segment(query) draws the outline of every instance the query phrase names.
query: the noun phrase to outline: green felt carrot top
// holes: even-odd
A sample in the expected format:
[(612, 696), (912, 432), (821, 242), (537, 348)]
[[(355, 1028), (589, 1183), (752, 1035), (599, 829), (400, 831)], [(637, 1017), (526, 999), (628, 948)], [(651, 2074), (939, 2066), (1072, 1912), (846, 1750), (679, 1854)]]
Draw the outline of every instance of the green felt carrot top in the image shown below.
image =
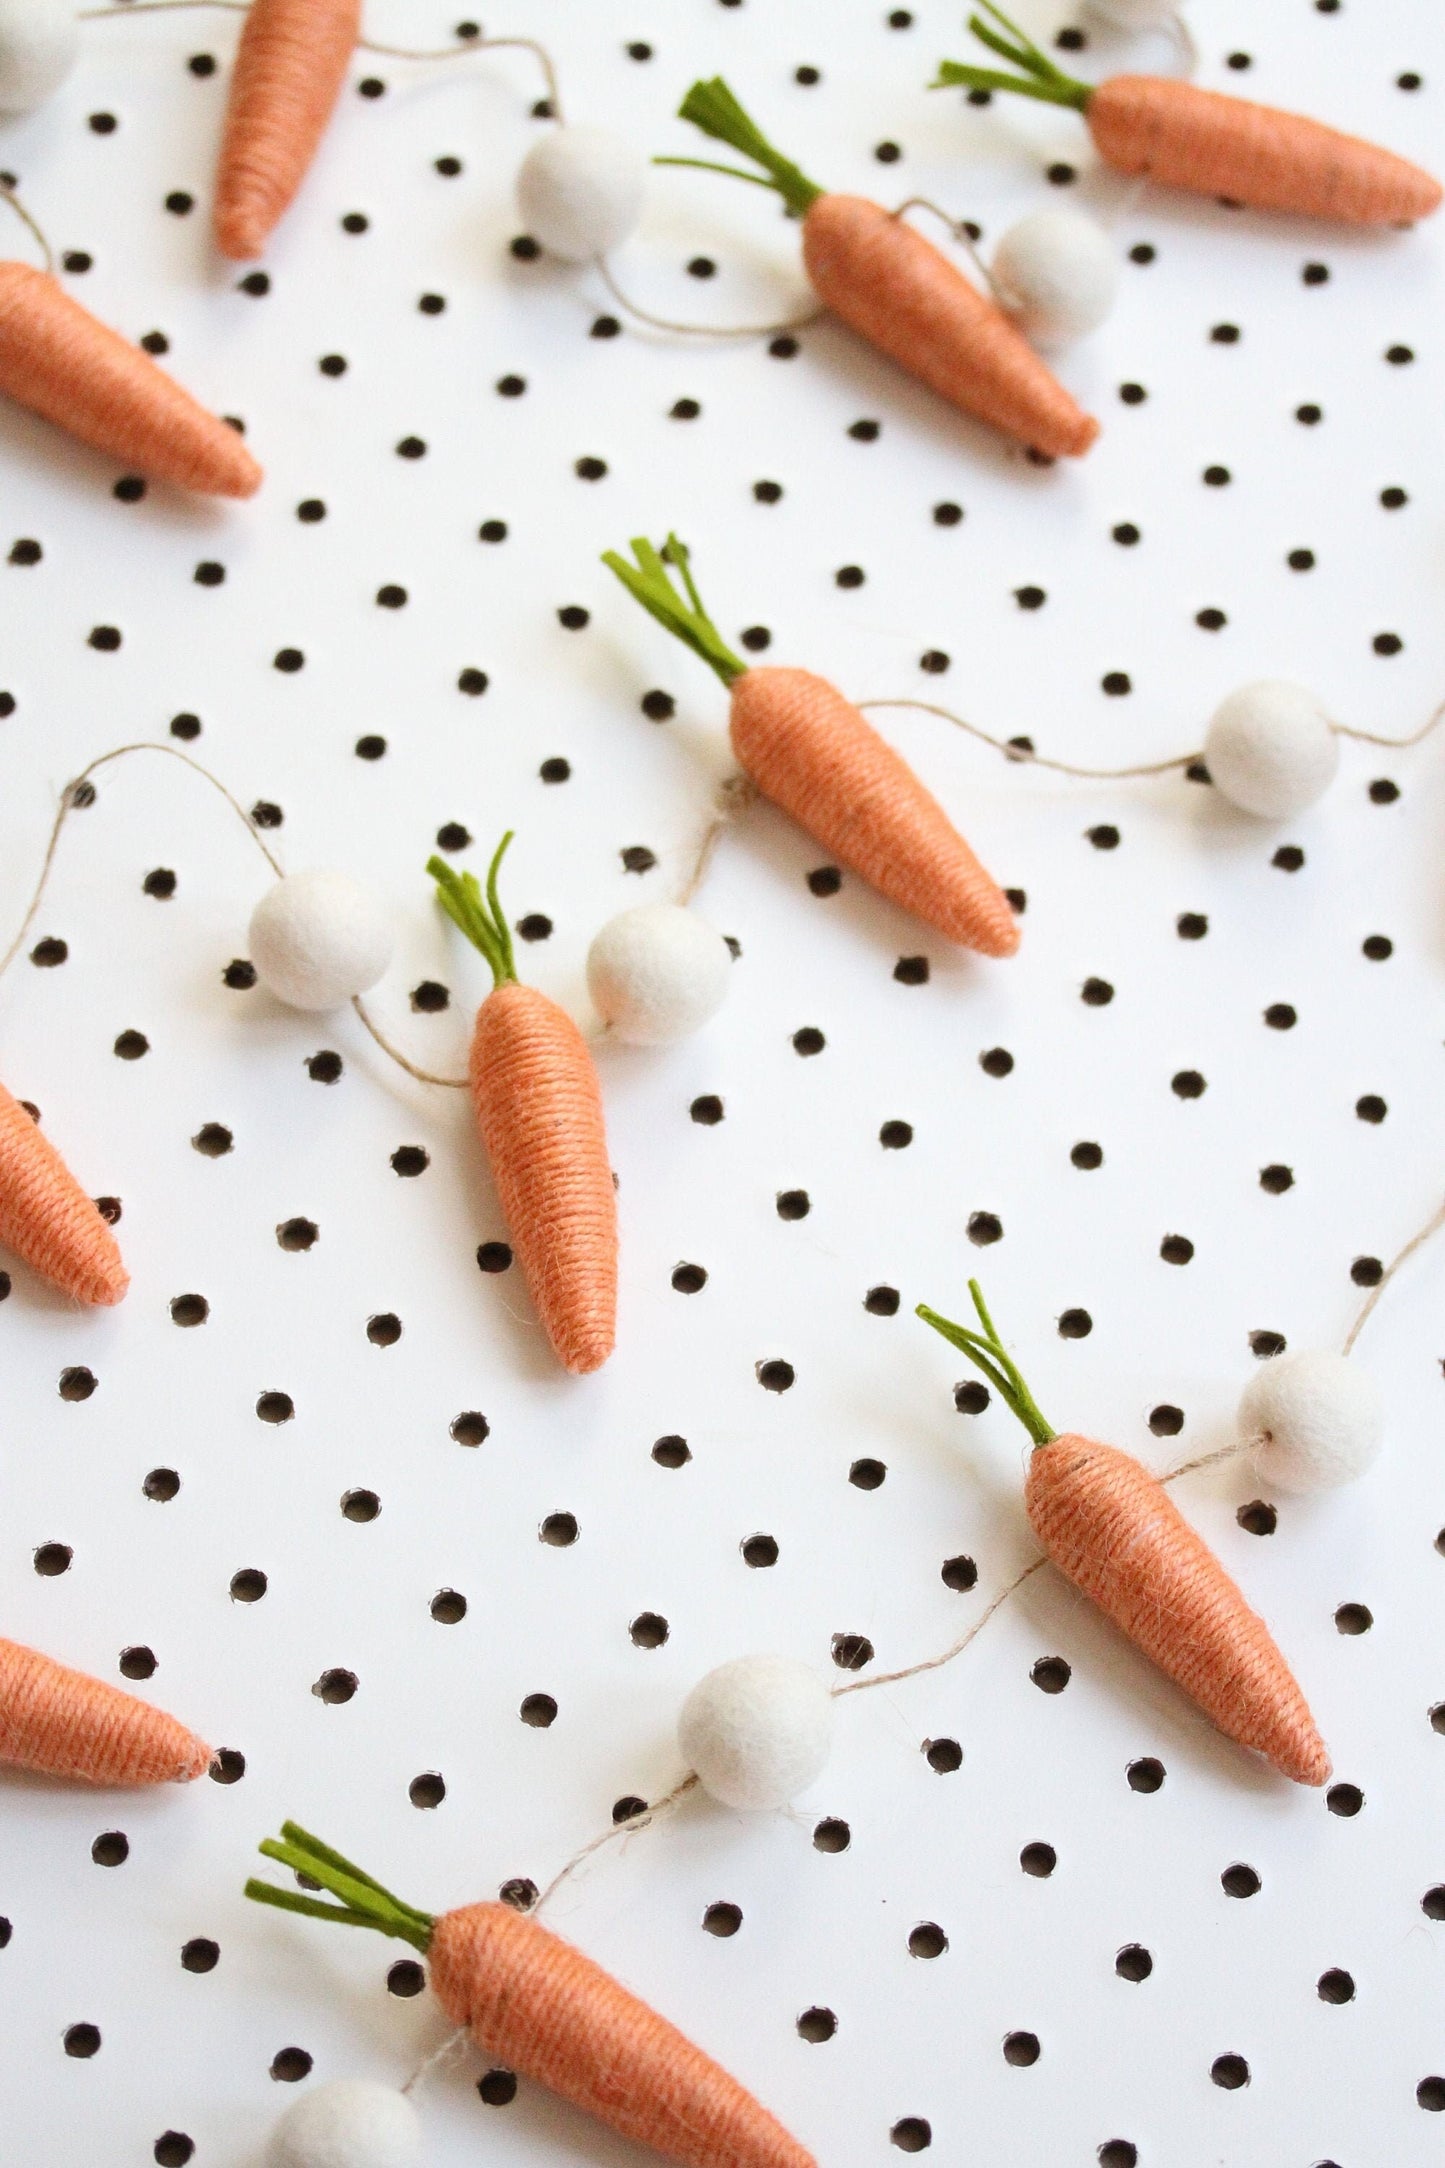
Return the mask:
[(916, 1314), (963, 1353), (989, 1380), (1038, 1447), (1050, 1443), (1057, 1435), (1040, 1411), (1023, 1376), (1002, 1343), (984, 1300), (978, 1281), (970, 1279), (968, 1288), (984, 1332), (980, 1333), (948, 1320), (924, 1304), (916, 1305)]
[(678, 117), (691, 122), (710, 137), (722, 141), (763, 169), (760, 174), (709, 161), (677, 157), (656, 157), (653, 162), (660, 165), (687, 166), (723, 173), (770, 189), (781, 196), (790, 214), (801, 218), (824, 192), (769, 143), (721, 77), (694, 82), (678, 111)]
[[(728, 648), (704, 608), (690, 569), (690, 552), (671, 532), (660, 551), (643, 536), (632, 539), (632, 561), (611, 550), (601, 557), (642, 607), (669, 631), (708, 663), (725, 686), (730, 687), (749, 667)], [(668, 568), (675, 568), (684, 591), (679, 595)]]
[(495, 986), (518, 982), (511, 929), (499, 901), (497, 879), (501, 862), (515, 834), (509, 830), (502, 838), (488, 869), (485, 891), (471, 872), (459, 874), (441, 858), (433, 854), (425, 868), (436, 884), (438, 901), (466, 938), (481, 952), (492, 969)]
[(1087, 107), (1095, 88), (1064, 73), (992, 0), (978, 0), (981, 7), (1003, 30), (996, 29), (979, 14), (970, 15), (968, 28), (985, 45), (1022, 72), (1016, 74), (944, 60), (939, 65), (939, 74), (930, 88), (959, 87), (988, 92), (1013, 92), (1081, 111)]

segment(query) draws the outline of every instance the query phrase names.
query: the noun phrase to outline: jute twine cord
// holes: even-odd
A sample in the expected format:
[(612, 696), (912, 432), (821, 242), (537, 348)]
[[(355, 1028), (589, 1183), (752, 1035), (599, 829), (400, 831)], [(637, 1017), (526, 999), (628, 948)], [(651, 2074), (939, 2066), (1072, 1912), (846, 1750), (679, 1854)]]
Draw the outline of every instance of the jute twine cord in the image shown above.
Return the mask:
[(1011, 954), (1018, 944), (1018, 927), (1006, 899), (910, 768), (831, 683), (804, 670), (762, 667), (745, 671), (732, 687), (729, 734), (740, 765), (759, 789), (884, 894), (957, 942), (998, 957)]
[(503, 1903), (481, 1903), (444, 1914), (435, 1922), (430, 1943), (431, 1984), (444, 2011), (490, 2055), (686, 2168), (815, 2168), (811, 2157), (751, 2095), (669, 2022), (633, 1995), (585, 1954)]
[(1341, 1351), (1346, 1357), (1351, 1353), (1364, 1327), (1390, 1283), (1403, 1265), (1445, 1225), (1445, 1205), (1442, 1205), (1431, 1217), (1406, 1243), (1391, 1262), (1380, 1280), (1367, 1296), (1345, 1338)]
[(109, 1684), (62, 1665), (32, 1649), (0, 1639), (0, 1762), (52, 1776), (110, 1787), (132, 1787), (193, 1780), (203, 1774), (212, 1760), (212, 1750), (168, 1714)]
[(470, 1076), (474, 1107), (504, 1215), (535, 1306), (558, 1358), (571, 1373), (586, 1374), (604, 1363), (614, 1346), (617, 1280), (617, 1218), (599, 1082), (582, 1034), (564, 1009), (534, 988), (509, 980), (486, 997), (478, 1012), (471, 1050)]
[(1321, 1786), (1330, 1774), (1329, 1757), (1300, 1690), (1264, 1623), (1152, 1474), (1132, 1455), (1074, 1434), (1066, 1434), (1036, 1448), (1030, 1457), (1024, 1497), (1030, 1524), (1056, 1567), (1201, 1707), (1224, 1734), (1264, 1754), (1284, 1775), (1299, 1783)]
[(47, 235), (11, 187), (0, 184), (0, 197), (21, 221), (39, 245), (44, 257), (44, 270), (49, 275), (53, 275), (55, 268), (54, 252)]
[(959, 408), (1048, 456), (1081, 456), (1098, 435), (1098, 422), (1085, 414), (995, 302), (971, 284), (945, 256), (904, 221), (865, 198), (837, 194), (819, 196), (803, 219), (803, 256), (809, 280), (825, 304), (869, 342)]
[[(1152, 777), (1187, 768), (1204, 760), (1203, 749), (1154, 762), (1118, 767), (1097, 767), (1076, 765), (1045, 756), (1017, 739), (1004, 739), (940, 704), (913, 698), (867, 698), (855, 704), (861, 714), (880, 709), (905, 709), (934, 715), (1004, 755), (1011, 763), (1027, 765), (1085, 780), (1118, 780)], [(1398, 737), (1377, 734), (1332, 720), (1330, 726), (1336, 735), (1391, 750), (1411, 749), (1432, 734), (1445, 717), (1445, 702), (1440, 703), (1414, 732)]]
[(0, 392), (81, 441), (153, 477), (185, 489), (233, 497), (250, 497), (259, 486), (263, 474), (236, 431), (207, 411), (145, 353), (85, 310), (46, 272), (17, 261), (0, 261)]
[(1099, 85), (1088, 98), (1084, 113), (1098, 153), (1116, 169), (1208, 196), (1222, 196), (1249, 206), (1356, 225), (1412, 223), (1434, 211), (1441, 199), (1440, 185), (1429, 174), (1387, 150), (1316, 121), (1165, 77), (1120, 74)]
[(769, 336), (804, 329), (817, 322), (827, 311), (819, 307), (771, 323), (743, 325), (704, 325), (668, 319), (646, 309), (630, 297), (620, 285), (607, 257), (595, 259), (595, 268), (613, 299), (631, 316), (650, 327), (670, 333), (702, 338), (727, 339), (745, 339)]

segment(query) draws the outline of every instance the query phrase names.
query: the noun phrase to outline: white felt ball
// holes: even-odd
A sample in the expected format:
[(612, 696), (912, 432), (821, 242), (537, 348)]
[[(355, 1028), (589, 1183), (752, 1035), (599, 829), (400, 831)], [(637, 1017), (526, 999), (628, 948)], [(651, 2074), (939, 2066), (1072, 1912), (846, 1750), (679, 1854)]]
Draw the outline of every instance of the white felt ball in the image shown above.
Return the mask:
[(308, 1011), (332, 1009), (373, 986), (389, 967), (393, 944), (390, 923), (376, 899), (345, 874), (319, 867), (280, 877), (255, 908), (250, 924), (249, 940), (252, 960), (266, 987), (289, 1006)]
[(304, 2095), (286, 2110), (272, 2132), (266, 2168), (415, 2168), (421, 2159), (421, 2125), (411, 2103), (401, 2092), (373, 2081), (344, 2079), (327, 2083)]
[(1379, 1394), (1373, 1378), (1353, 1360), (1333, 1352), (1305, 1351), (1272, 1359), (1249, 1383), (1240, 1401), (1239, 1422), (1244, 1439), (1251, 1442), (1251, 1457), (1261, 1477), (1287, 1491), (1305, 1493), (1331, 1489), (1354, 1480), (1372, 1465), (1380, 1449), (1384, 1421)]
[(1238, 808), (1265, 819), (1286, 819), (1315, 804), (1333, 780), (1339, 766), (1339, 743), (1325, 711), (1312, 692), (1288, 681), (1262, 680), (1238, 688), (1219, 705), (1208, 727), (1203, 755), (1212, 780), (1225, 797)]
[(750, 1812), (781, 1808), (815, 1781), (828, 1760), (832, 1739), (835, 1706), (828, 1686), (815, 1669), (793, 1658), (756, 1654), (727, 1662), (706, 1675), (691, 1691), (681, 1711), (677, 1733), (681, 1750), (709, 1795), (725, 1806)]
[(46, 102), (71, 72), (80, 52), (80, 29), (70, 0), (0, 0), (0, 113), (21, 114), (32, 112)]
[(524, 226), (548, 252), (569, 262), (588, 262), (614, 248), (632, 233), (641, 215), (648, 169), (645, 158), (622, 138), (600, 127), (582, 125), (550, 129), (529, 151), (518, 172), (516, 188), (518, 206)]
[(1089, 0), (1090, 9), (1099, 19), (1120, 30), (1141, 32), (1165, 27), (1180, 13), (1176, 0)]
[(589, 949), (586, 968), (589, 991), (599, 1014), (623, 1040), (640, 1045), (663, 1045), (694, 1033), (718, 1011), (726, 995), (733, 961), (724, 939), (694, 912), (676, 904), (658, 903), (634, 907), (613, 918), (599, 930)]
[(990, 273), (999, 302), (1028, 338), (1043, 346), (1062, 344), (1092, 332), (1107, 318), (1113, 306), (1118, 284), (1118, 262), (1111, 239), (1095, 219), (1072, 208), (1038, 210), (1006, 230), (994, 253)]

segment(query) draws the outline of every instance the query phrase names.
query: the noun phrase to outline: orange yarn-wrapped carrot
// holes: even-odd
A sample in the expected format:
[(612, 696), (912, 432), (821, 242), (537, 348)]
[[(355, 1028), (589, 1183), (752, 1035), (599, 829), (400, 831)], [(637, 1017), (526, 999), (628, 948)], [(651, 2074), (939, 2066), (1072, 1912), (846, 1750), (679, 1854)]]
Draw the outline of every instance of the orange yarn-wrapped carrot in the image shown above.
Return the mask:
[(582, 1953), (536, 1922), (499, 1903), (478, 1903), (435, 1917), (410, 1907), (297, 1825), (286, 1823), (281, 1841), (267, 1839), (258, 1849), (341, 1900), (333, 1904), (252, 1878), (245, 1895), (289, 1911), (370, 1927), (408, 1942), (430, 1959), (432, 1987), (451, 2022), (467, 2028), (485, 2053), (586, 2110), (621, 2134), (689, 2168), (815, 2168), (812, 2158), (747, 2091), (681, 2033)]
[(0, 261), (0, 391), (81, 441), (147, 475), (191, 491), (249, 498), (260, 485), (263, 473), (234, 429), (204, 409), (150, 358), (75, 302), (50, 274), (17, 261)]
[(618, 1252), (615, 1192), (609, 1163), (599, 1081), (584, 1039), (567, 1012), (540, 992), (517, 981), (511, 933), (497, 896), (497, 869), (513, 835), (506, 834), (489, 869), (485, 896), (473, 875), (458, 875), (437, 856), (427, 864), (444, 909), (490, 963), (495, 987), (478, 1011), (471, 1048), (470, 1079), (475, 1110), (504, 1216), (545, 1331), (563, 1367), (577, 1375), (595, 1371), (605, 1362), (614, 1347)]
[[(703, 609), (683, 545), (670, 536), (661, 553), (642, 537), (632, 541), (635, 564), (610, 551), (602, 558), (644, 608), (711, 666), (731, 694), (730, 738), (740, 765), (759, 790), (877, 889), (951, 939), (992, 956), (1010, 956), (1018, 946), (1018, 927), (1006, 898), (911, 769), (833, 685), (807, 671), (770, 667), (749, 669), (728, 649)], [(685, 598), (677, 594), (668, 575), (671, 564), (684, 582)]]
[(212, 1758), (212, 1750), (167, 1713), (109, 1684), (58, 1663), (31, 1648), (0, 1639), (0, 1762), (35, 1772), (101, 1786), (128, 1787), (194, 1780), (205, 1772)]
[(214, 236), (221, 253), (236, 261), (258, 257), (306, 175), (330, 120), (360, 33), (361, 0), (252, 0), (237, 51), (216, 185)]
[(976, 1281), (969, 1282), (982, 1333), (955, 1324), (920, 1304), (918, 1314), (981, 1370), (1034, 1440), (1025, 1490), (1026, 1511), (1035, 1533), (1053, 1564), (1199, 1705), (1225, 1735), (1263, 1754), (1282, 1774), (1300, 1784), (1323, 1786), (1330, 1774), (1330, 1759), (1302, 1693), (1266, 1626), (1154, 1475), (1132, 1456), (1074, 1434), (1058, 1435), (1049, 1427), (995, 1329)]
[(110, 1306), (120, 1301), (129, 1286), (128, 1276), (109, 1226), (27, 1110), (0, 1083), (0, 1246), (15, 1253), (47, 1280), (81, 1303)]
[(1050, 457), (1083, 455), (1098, 435), (1098, 423), (1080, 408), (997, 304), (968, 281), (947, 258), (904, 220), (865, 198), (824, 193), (762, 136), (721, 77), (693, 84), (678, 114), (760, 166), (761, 175), (690, 159), (659, 158), (659, 164), (699, 165), (772, 187), (803, 222), (803, 259), (808, 278), (824, 304), (864, 338), (955, 406)]
[(1407, 225), (1432, 213), (1441, 202), (1442, 186), (1432, 175), (1391, 152), (1311, 119), (1204, 89), (1177, 79), (1122, 74), (1094, 87), (1066, 75), (990, 0), (981, 3), (1002, 32), (976, 14), (969, 26), (983, 43), (1023, 72), (1018, 75), (944, 61), (934, 86), (1011, 91), (1082, 111), (1099, 154), (1119, 171), (1249, 206), (1351, 225)]

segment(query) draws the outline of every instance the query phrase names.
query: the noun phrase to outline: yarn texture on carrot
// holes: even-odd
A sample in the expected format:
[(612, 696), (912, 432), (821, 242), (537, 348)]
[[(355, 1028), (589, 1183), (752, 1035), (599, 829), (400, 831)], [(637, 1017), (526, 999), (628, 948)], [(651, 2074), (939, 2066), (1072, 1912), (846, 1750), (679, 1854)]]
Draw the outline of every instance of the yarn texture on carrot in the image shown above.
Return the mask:
[(1095, 87), (1064, 74), (991, 0), (980, 0), (986, 15), (971, 16), (969, 29), (1019, 73), (943, 61), (933, 87), (1012, 92), (1081, 111), (1101, 158), (1122, 172), (1252, 207), (1352, 225), (1406, 225), (1431, 214), (1441, 202), (1442, 186), (1432, 175), (1388, 150), (1309, 118), (1208, 90), (1175, 78), (1120, 74)]
[(0, 1763), (51, 1776), (102, 1786), (135, 1787), (196, 1780), (209, 1767), (213, 1750), (165, 1712), (105, 1682), (61, 1664), (22, 1644), (0, 1639)]
[(868, 199), (823, 191), (767, 142), (721, 77), (693, 84), (678, 115), (747, 157), (760, 173), (680, 157), (657, 159), (658, 164), (703, 166), (772, 188), (802, 224), (803, 258), (808, 278), (824, 304), (872, 344), (955, 406), (1049, 457), (1082, 455), (1098, 435), (1098, 423), (1081, 409), (992, 298), (970, 283), (944, 255), (901, 218)]
[(259, 1851), (331, 1894), (335, 1903), (252, 1878), (245, 1895), (282, 1909), (370, 1928), (408, 1942), (430, 1960), (432, 1988), (451, 2022), (467, 2028), (484, 2053), (578, 2105), (621, 2134), (689, 2168), (815, 2168), (812, 2158), (743, 2087), (675, 2028), (577, 1949), (521, 1913), (499, 1903), (478, 1903), (434, 1917), (411, 1907), (294, 1823), (286, 1823), (280, 1840), (265, 1840)]
[(122, 1299), (130, 1282), (110, 1227), (25, 1107), (0, 1084), (0, 1247), (11, 1251), (74, 1300), (91, 1305), (113, 1305)]
[(361, 0), (252, 0), (237, 51), (216, 185), (214, 232), (219, 251), (235, 261), (260, 256), (276, 225), (298, 191), (328, 126), (360, 33)]
[(493, 969), (494, 988), (478, 1009), (468, 1068), (475, 1111), (503, 1212), (535, 1306), (557, 1357), (571, 1373), (588, 1374), (603, 1365), (614, 1347), (618, 1260), (616, 1200), (607, 1147), (599, 1081), (585, 1042), (571, 1016), (543, 993), (518, 981), (511, 933), (496, 892), (498, 869), (513, 835), (506, 834), (491, 862), (485, 892), (472, 874), (460, 875), (435, 855), (427, 864), (443, 908)]
[(77, 439), (148, 476), (191, 491), (242, 498), (252, 496), (262, 480), (262, 471), (235, 430), (200, 405), (147, 355), (75, 302), (49, 273), (14, 260), (0, 262), (0, 392)]
[(1033, 1439), (1024, 1504), (1033, 1530), (1054, 1565), (1200, 1706), (1224, 1734), (1265, 1756), (1283, 1775), (1303, 1785), (1322, 1786), (1330, 1774), (1330, 1759), (1302, 1693), (1266, 1626), (1158, 1480), (1134, 1456), (1075, 1434), (1058, 1435), (1048, 1425), (993, 1325), (977, 1281), (968, 1283), (982, 1331), (955, 1324), (922, 1304), (916, 1312), (980, 1370)]
[[(773, 667), (749, 668), (727, 647), (703, 608), (685, 547), (672, 535), (660, 552), (644, 538), (633, 539), (631, 561), (611, 551), (602, 558), (640, 604), (712, 668), (730, 693), (730, 736), (739, 764), (758, 789), (882, 893), (953, 940), (992, 956), (1010, 956), (1018, 946), (1018, 926), (1007, 900), (912, 770), (833, 684), (805, 670)], [(680, 576), (682, 593), (673, 584), (670, 567)]]

